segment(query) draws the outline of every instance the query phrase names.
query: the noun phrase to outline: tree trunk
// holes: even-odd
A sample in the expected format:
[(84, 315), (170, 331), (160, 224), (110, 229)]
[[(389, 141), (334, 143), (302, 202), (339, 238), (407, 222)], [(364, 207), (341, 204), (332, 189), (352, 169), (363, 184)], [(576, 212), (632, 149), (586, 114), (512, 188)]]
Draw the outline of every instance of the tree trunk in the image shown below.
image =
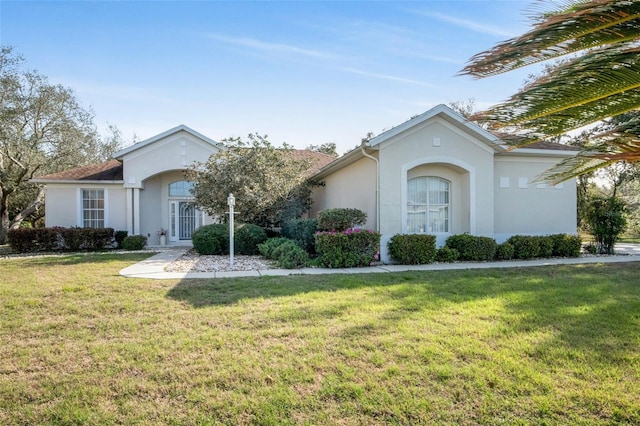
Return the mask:
[(0, 245), (7, 243), (8, 230), (12, 229), (17, 229), (26, 218), (44, 204), (45, 189), (41, 186), (34, 201), (11, 220), (10, 221), (8, 203), (10, 194), (3, 193), (0, 199)]
[(35, 200), (24, 209), (15, 216), (9, 225), (9, 229), (18, 229), (22, 222), (39, 208), (43, 205), (44, 201), (45, 191), (43, 187), (39, 187)]
[(0, 199), (0, 245), (6, 244), (7, 240), (7, 233), (10, 225), (9, 218), (8, 200), (4, 193)]

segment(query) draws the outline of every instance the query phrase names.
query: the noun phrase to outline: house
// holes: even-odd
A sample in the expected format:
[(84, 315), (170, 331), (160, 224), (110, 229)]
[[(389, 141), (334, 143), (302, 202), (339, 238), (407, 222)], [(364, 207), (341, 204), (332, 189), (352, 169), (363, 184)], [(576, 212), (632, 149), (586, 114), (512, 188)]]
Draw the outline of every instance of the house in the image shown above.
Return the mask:
[(543, 142), (510, 151), (496, 135), (471, 122), (444, 105), (440, 105), (371, 139), (361, 147), (343, 156), (320, 170), (313, 178), (325, 183), (315, 191), (311, 216), (326, 208), (343, 207), (359, 208), (368, 214), (367, 228), (378, 230), (382, 234), (381, 259), (388, 262), (387, 243), (394, 234), (421, 233), (436, 235), (438, 245), (443, 245), (448, 236), (465, 233), (493, 237), (500, 243), (512, 235), (542, 235), (556, 233), (576, 234), (576, 183), (573, 179), (554, 186), (532, 182), (536, 176), (576, 152), (573, 148), (558, 144)]
[[(212, 218), (195, 207), (190, 190), (193, 183), (185, 179), (184, 172), (195, 162), (203, 162), (222, 148), (218, 143), (183, 124), (153, 137), (137, 143), (114, 154), (114, 159), (103, 163), (78, 168), (40, 177), (31, 181), (46, 185), (45, 218), (46, 226), (81, 227), (110, 227), (116, 230), (127, 230), (130, 235), (139, 234), (147, 236), (149, 244), (159, 244), (158, 230), (167, 230), (167, 241), (172, 244), (190, 244), (192, 231), (202, 225), (215, 222)], [(311, 160), (311, 174), (332, 161), (334, 157), (307, 150), (295, 150), (292, 154), (294, 158)]]
[[(325, 184), (314, 190), (311, 217), (326, 208), (347, 207), (362, 209), (368, 216), (366, 227), (382, 232), (381, 258), (387, 261), (386, 244), (393, 235), (401, 233), (423, 233), (436, 235), (440, 245), (450, 235), (464, 233), (494, 237), (500, 242), (515, 234), (576, 233), (576, 185), (574, 179), (552, 187), (532, 181), (537, 175), (576, 152), (561, 144), (541, 143), (509, 151), (497, 136), (474, 124), (444, 105), (440, 105), (372, 139), (359, 148), (337, 159), (307, 150), (295, 151), (294, 155), (312, 160), (312, 178)], [(193, 229), (214, 221), (194, 206), (190, 190), (193, 184), (185, 179), (184, 172), (193, 162), (203, 162), (224, 147), (186, 126), (182, 125), (116, 152), (114, 160), (36, 178), (34, 182), (46, 185), (46, 226), (108, 227), (150, 237), (149, 244), (157, 244), (156, 233), (161, 229), (168, 229), (168, 241), (173, 244), (189, 243)]]

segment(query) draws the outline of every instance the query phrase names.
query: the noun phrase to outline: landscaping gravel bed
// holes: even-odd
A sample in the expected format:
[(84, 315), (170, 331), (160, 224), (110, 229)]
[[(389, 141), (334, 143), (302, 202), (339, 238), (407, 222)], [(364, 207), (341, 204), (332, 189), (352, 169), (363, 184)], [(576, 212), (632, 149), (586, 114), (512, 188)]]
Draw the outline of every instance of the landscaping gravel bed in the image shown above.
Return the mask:
[(243, 271), (273, 269), (273, 267), (270, 263), (260, 256), (235, 255), (233, 268), (230, 264), (229, 256), (213, 255), (199, 255), (194, 250), (190, 250), (166, 267), (164, 271), (171, 272), (214, 272)]

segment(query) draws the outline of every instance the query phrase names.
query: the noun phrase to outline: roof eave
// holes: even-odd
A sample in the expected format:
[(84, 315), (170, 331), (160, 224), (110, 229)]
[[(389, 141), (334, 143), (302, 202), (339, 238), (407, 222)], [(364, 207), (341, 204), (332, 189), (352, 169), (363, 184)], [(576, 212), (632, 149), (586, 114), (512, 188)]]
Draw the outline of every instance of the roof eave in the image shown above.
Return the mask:
[(480, 137), (489, 146), (499, 152), (504, 150), (502, 141), (497, 136), (481, 127), (445, 105), (441, 104), (433, 108), (369, 140), (367, 145), (373, 147), (380, 144), (385, 141), (394, 137), (403, 132), (436, 116), (441, 115), (448, 121), (463, 127), (471, 131)]
[(364, 147), (359, 147), (351, 151), (338, 158), (332, 162), (323, 167), (310, 177), (310, 179), (321, 179), (361, 159), (365, 157), (362, 152), (362, 148), (369, 148), (370, 152), (378, 150), (374, 148)]
[(578, 151), (568, 150), (541, 149), (523, 148), (516, 148), (518, 149), (508, 150), (498, 154), (507, 156), (512, 155), (538, 156), (553, 157), (562, 157), (562, 158), (574, 156), (578, 154)]

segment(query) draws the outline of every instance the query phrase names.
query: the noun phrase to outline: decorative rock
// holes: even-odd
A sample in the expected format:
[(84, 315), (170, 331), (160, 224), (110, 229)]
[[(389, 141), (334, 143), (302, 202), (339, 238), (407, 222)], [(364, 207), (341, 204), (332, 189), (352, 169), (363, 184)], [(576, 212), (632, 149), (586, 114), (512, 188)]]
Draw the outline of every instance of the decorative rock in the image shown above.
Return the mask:
[(213, 255), (198, 255), (193, 249), (189, 251), (166, 267), (165, 272), (215, 272), (244, 271), (274, 269), (273, 267), (260, 256), (234, 255), (234, 266), (230, 267), (229, 256)]

